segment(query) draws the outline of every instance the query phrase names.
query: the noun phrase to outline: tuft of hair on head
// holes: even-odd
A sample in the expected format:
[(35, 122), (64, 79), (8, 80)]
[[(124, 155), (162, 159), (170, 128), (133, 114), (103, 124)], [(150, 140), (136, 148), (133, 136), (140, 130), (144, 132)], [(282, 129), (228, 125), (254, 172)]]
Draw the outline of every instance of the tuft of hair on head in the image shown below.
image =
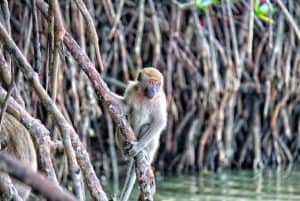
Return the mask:
[(153, 67), (146, 67), (141, 70), (145, 73), (144, 74), (152, 78), (154, 78), (158, 80), (162, 81), (163, 79), (162, 73), (160, 71)]

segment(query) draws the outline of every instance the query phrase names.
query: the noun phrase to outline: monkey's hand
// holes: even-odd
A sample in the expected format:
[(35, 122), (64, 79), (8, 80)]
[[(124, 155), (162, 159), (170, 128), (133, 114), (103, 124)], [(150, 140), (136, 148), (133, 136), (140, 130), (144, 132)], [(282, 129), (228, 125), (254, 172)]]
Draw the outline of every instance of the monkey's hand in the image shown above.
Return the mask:
[[(145, 158), (148, 162), (149, 158), (149, 156), (147, 151), (145, 150), (143, 146), (142, 146), (137, 142), (136, 141), (133, 143), (129, 143), (127, 142), (124, 148), (125, 149), (125, 153), (127, 156), (136, 158), (137, 157), (145, 157)], [(142, 152), (144, 154), (138, 154)]]
[(125, 154), (130, 157), (134, 157), (138, 155), (137, 154), (142, 150), (139, 147), (138, 143), (137, 141), (134, 141), (130, 142), (125, 142), (124, 149)]
[(135, 157), (140, 151), (144, 150), (145, 146), (143, 144), (139, 143), (140, 139), (144, 137), (144, 135), (148, 132), (150, 128), (150, 124), (148, 123), (146, 124), (144, 124), (140, 129), (137, 135), (139, 141), (135, 141), (130, 143), (131, 142), (126, 142), (124, 147), (125, 153), (127, 156), (131, 157)]

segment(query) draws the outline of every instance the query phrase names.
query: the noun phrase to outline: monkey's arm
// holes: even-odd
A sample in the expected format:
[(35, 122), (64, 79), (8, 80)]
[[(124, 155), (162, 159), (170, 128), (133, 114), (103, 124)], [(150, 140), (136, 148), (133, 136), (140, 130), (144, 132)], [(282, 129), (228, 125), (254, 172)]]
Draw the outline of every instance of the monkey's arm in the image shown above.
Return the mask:
[[(135, 160), (131, 159), (130, 160), (126, 176), (126, 179), (121, 192), (119, 201), (128, 201), (129, 198), (134, 186), (136, 178), (136, 175), (134, 167), (134, 161)], [(143, 135), (149, 129), (150, 125), (148, 124), (144, 124), (140, 129), (138, 134), (136, 135)], [(129, 117), (129, 122), (131, 122), (131, 120)]]
[[(126, 147), (125, 145), (125, 149), (126, 153), (131, 156), (135, 156), (141, 151), (145, 151), (144, 155), (146, 155), (147, 154), (144, 148), (149, 144), (149, 142), (155, 138), (159, 138), (159, 136), (164, 128), (166, 123), (166, 118), (159, 118), (153, 119), (153, 117), (151, 122), (142, 126), (139, 131), (138, 136), (140, 138), (136, 144)], [(132, 158), (130, 161), (129, 168), (127, 174), (125, 183), (122, 190), (121, 196), (119, 201), (126, 201), (128, 200), (133, 188), (136, 178), (136, 174), (134, 170), (134, 162)], [(150, 158), (149, 158), (151, 163), (152, 159)]]
[(156, 117), (158, 118), (152, 118), (152, 121), (145, 127), (141, 127), (144, 129), (141, 129), (138, 138), (139, 136), (139, 140), (134, 144), (129, 144), (125, 146), (125, 151), (128, 156), (133, 157), (134, 157), (146, 147), (153, 139), (158, 138), (159, 138), (162, 131), (165, 127), (166, 123), (166, 118), (162, 118)]
[(129, 108), (128, 103), (127, 105), (125, 97), (117, 94), (113, 92), (111, 92), (111, 94), (114, 98), (118, 100), (120, 104), (123, 109), (123, 112), (126, 114), (128, 114)]
[(120, 101), (124, 101), (124, 97), (113, 92), (111, 92), (111, 94), (112, 96)]

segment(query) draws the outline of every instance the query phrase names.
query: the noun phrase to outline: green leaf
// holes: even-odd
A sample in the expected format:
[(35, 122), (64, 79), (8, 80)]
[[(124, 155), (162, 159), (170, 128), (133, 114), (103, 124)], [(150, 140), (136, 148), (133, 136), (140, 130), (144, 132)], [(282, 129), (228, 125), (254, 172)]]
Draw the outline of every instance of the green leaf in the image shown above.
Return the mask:
[(267, 23), (269, 23), (273, 24), (274, 22), (275, 21), (271, 18), (263, 15), (258, 15), (257, 14), (258, 18)]
[(209, 6), (213, 4), (219, 4), (221, 0), (194, 0), (194, 3), (197, 9), (201, 11), (205, 12), (207, 11)]
[(256, 0), (255, 5), (255, 12), (258, 8), (259, 9), (260, 4), (260, 0)]
[(255, 5), (255, 13), (257, 17), (266, 22), (270, 23), (274, 23), (274, 20), (272, 18), (268, 17), (268, 15), (277, 11), (277, 8), (269, 1), (264, 2), (266, 3), (260, 3), (260, 1), (258, 0), (256, 0)]

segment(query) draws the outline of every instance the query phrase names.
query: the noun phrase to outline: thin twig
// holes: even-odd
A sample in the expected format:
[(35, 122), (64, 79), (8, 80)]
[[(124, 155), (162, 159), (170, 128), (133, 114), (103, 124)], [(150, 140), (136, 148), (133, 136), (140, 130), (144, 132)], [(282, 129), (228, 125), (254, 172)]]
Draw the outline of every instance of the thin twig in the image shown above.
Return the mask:
[(37, 12), (36, 4), (36, 0), (31, 0), (32, 6), (32, 15), (33, 27), (33, 31), (34, 49), (34, 53), (35, 63), (34, 68), (37, 73), (39, 73), (41, 69), (42, 65), (41, 56), (40, 43), (39, 30), (39, 26)]
[(0, 132), (2, 128), (2, 124), (3, 118), (7, 108), (8, 102), (9, 97), (11, 96), (15, 87), (15, 81), (14, 74), (15, 74), (14, 70), (14, 66), (12, 64), (11, 73), (11, 82), (9, 87), (5, 98), (1, 108), (0, 117)]
[(299, 27), (292, 16), (291, 15), (287, 9), (284, 5), (282, 1), (280, 0), (275, 0), (275, 1), (279, 6), (281, 10), (282, 10), (284, 14), (287, 19), (287, 20), (294, 29), (295, 32), (297, 36), (299, 41), (300, 41), (300, 29)]
[(90, 38), (92, 43), (95, 48), (97, 60), (100, 68), (100, 72), (102, 72), (104, 69), (104, 65), (102, 60), (100, 51), (98, 35), (96, 29), (94, 22), (87, 8), (82, 0), (75, 0), (76, 3), (81, 12), (84, 17), (86, 22), (87, 22), (87, 26)]

